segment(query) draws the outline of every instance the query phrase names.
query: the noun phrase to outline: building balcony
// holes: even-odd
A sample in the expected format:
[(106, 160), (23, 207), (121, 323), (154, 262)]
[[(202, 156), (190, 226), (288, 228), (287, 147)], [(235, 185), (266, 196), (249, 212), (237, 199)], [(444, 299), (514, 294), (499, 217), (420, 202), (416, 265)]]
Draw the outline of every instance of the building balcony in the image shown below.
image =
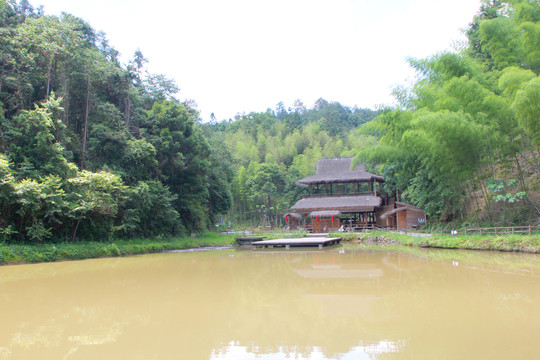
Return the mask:
[(303, 199), (311, 198), (332, 197), (356, 196), (380, 196), (380, 192), (356, 192), (352, 193), (333, 193), (307, 194), (303, 195)]

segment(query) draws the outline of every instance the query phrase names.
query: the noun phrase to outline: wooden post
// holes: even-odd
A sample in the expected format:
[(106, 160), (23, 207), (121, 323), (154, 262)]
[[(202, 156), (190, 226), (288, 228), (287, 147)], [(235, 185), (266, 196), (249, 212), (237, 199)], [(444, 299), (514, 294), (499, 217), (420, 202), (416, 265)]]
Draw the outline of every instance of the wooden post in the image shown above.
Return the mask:
[(465, 228), (465, 235), (467, 235), (467, 228)]
[(529, 227), (529, 235), (532, 235), (532, 229), (530, 224)]

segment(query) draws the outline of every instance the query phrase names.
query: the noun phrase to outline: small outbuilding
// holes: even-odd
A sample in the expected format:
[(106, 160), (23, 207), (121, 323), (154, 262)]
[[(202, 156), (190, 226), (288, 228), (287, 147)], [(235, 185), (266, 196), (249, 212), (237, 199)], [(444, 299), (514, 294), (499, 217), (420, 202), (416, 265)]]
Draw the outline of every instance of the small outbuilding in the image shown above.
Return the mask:
[(379, 217), (386, 222), (386, 227), (391, 228), (403, 229), (418, 228), (426, 222), (426, 215), (424, 211), (412, 205), (401, 202), (395, 201), (395, 208), (389, 211), (385, 212)]
[(284, 218), (286, 223), (289, 230), (294, 230), (299, 228), (302, 217), (301, 215), (297, 213), (289, 212), (284, 215)]

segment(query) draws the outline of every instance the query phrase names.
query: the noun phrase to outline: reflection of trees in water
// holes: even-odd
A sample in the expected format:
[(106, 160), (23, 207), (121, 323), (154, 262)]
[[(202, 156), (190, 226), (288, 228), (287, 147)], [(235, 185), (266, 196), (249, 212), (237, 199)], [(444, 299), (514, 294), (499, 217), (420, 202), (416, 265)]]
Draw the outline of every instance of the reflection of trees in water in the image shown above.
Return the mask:
[[(501, 331), (514, 331), (504, 340), (525, 348), (539, 328), (538, 321), (531, 323), (534, 303), (540, 299), (537, 279), (464, 266), (453, 266), (452, 262), (423, 259), (405, 253), (362, 251), (243, 251), (227, 251), (155, 255), (121, 259), (57, 264), (49, 264), (32, 276), (26, 271), (20, 281), (13, 273), (9, 282), (0, 283), (4, 287), (0, 301), (0, 309), (13, 309), (0, 329), (0, 355), (8, 352), (14, 357), (36, 351), (43, 358), (83, 357), (154, 358), (173, 358), (208, 359), (211, 354), (226, 354), (232, 344), (254, 354), (278, 353), (310, 355), (315, 350), (327, 357), (337, 357), (346, 353), (373, 350), (369, 357), (391, 358), (396, 347), (417, 358), (458, 358), (468, 351), (486, 351), (486, 343), (501, 353)], [(460, 347), (447, 349), (449, 343), (460, 343)], [(483, 344), (476, 350), (468, 347), (478, 343)], [(522, 332), (525, 323), (530, 325), (527, 333)], [(81, 264), (85, 271), (73, 270)], [(380, 354), (373, 351), (379, 345)], [(389, 345), (386, 353), (382, 344)]]

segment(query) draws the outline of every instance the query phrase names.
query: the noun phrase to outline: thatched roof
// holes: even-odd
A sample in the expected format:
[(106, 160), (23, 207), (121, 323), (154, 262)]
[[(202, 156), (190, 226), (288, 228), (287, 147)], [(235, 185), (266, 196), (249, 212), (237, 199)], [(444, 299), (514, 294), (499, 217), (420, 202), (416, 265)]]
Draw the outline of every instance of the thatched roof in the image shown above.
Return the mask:
[(407, 209), (412, 211), (424, 213), (425, 212), (421, 209), (415, 206), (402, 202), (396, 201), (396, 203), (395, 203), (398, 208), (403, 207), (407, 208)]
[(405, 211), (407, 210), (423, 214), (425, 215), (423, 210), (412, 205), (406, 203), (400, 202), (396, 202), (396, 208), (392, 210), (386, 212), (380, 215), (380, 218), (384, 220), (387, 217), (401, 211)]
[(380, 218), (384, 220), (385, 218), (398, 212), (407, 210), (407, 208), (405, 207), (399, 207), (392, 210), (386, 212), (380, 215)]
[(365, 165), (360, 165), (351, 170), (352, 158), (326, 158), (318, 160), (316, 174), (299, 180), (298, 179), (297, 184), (305, 185), (318, 184), (341, 183), (366, 182), (370, 182), (375, 181), (380, 182), (384, 182), (384, 179), (380, 176), (369, 173), (365, 169)]
[(309, 215), (313, 217), (317, 216), (323, 218), (329, 218), (333, 216), (338, 216), (342, 213), (340, 211), (336, 210), (326, 210), (324, 211), (314, 211), (309, 214)]
[(382, 201), (381, 197), (366, 195), (361, 196), (341, 196), (319, 197), (310, 197), (299, 200), (296, 204), (291, 207), (290, 209), (300, 213), (310, 213), (314, 211), (320, 211), (337, 210), (343, 213), (350, 212), (356, 212), (373, 211), (375, 207), (381, 206)]
[(301, 215), (297, 213), (293, 213), (289, 212), (290, 213), (287, 213), (283, 216), (284, 218), (289, 217), (299, 220), (303, 217)]

